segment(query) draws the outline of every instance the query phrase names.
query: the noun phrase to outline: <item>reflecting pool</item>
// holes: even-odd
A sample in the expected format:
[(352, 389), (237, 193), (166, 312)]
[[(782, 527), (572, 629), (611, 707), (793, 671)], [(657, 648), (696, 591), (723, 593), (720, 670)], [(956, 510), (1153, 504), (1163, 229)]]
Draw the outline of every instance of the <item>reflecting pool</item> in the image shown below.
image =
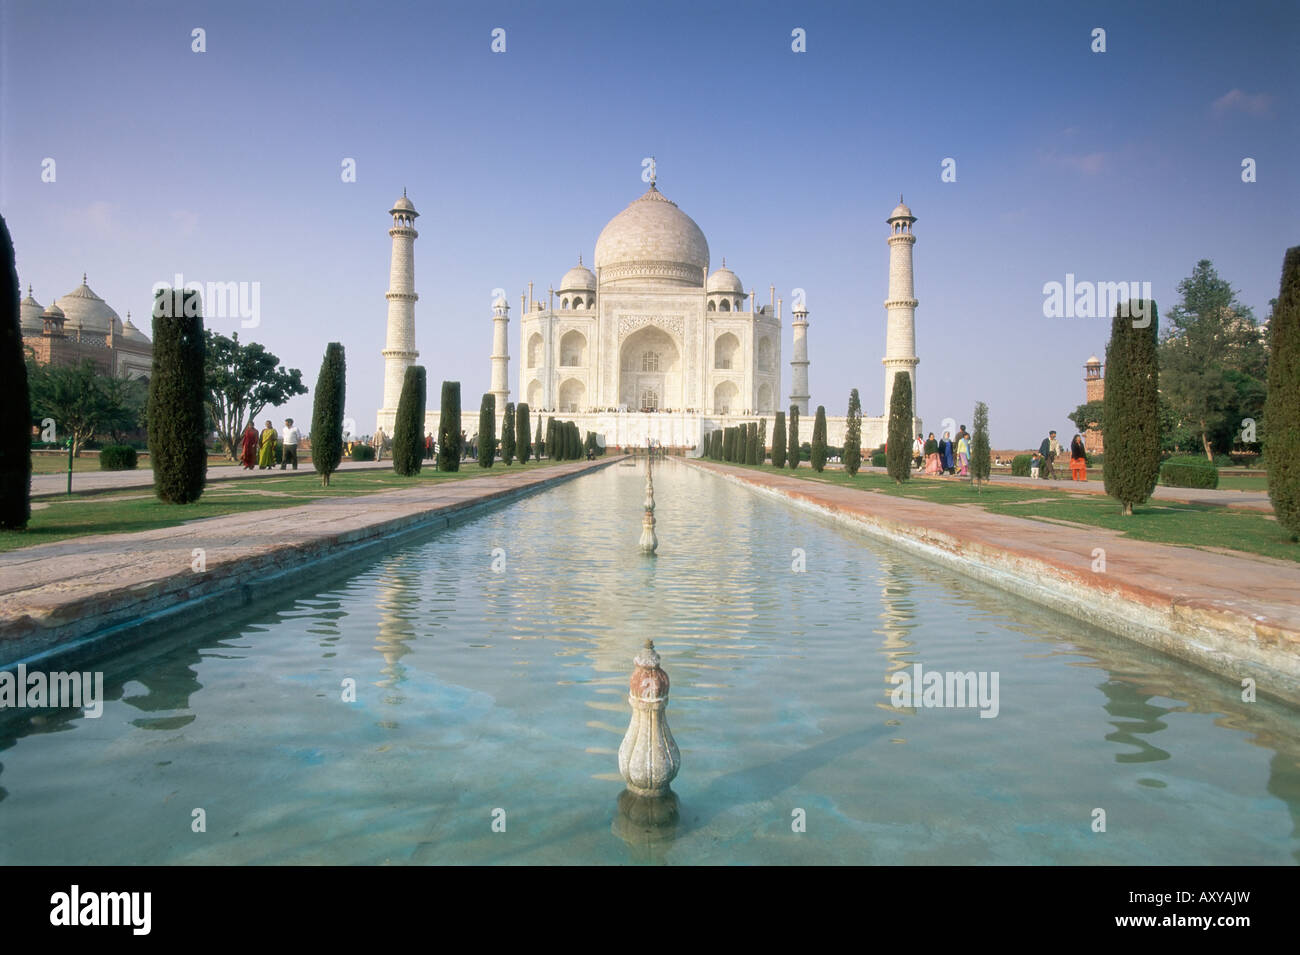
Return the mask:
[[(77, 711), (7, 711), (0, 719), (0, 863), (705, 863), (1294, 864), (1300, 856), (1300, 713), (1272, 702), (1243, 703), (1234, 684), (917, 559), (679, 463), (655, 468), (658, 557), (638, 554), (645, 467), (613, 465), (286, 592), (283, 599), (196, 618), (165, 639), (80, 665), (104, 671), (107, 700), (99, 720)], [(634, 654), (651, 637), (673, 682), (667, 715), (683, 759), (671, 825), (621, 805), (616, 753), (629, 719), (627, 684)], [(997, 674), (996, 716), (985, 706), (892, 706), (892, 673), (911, 673)]]

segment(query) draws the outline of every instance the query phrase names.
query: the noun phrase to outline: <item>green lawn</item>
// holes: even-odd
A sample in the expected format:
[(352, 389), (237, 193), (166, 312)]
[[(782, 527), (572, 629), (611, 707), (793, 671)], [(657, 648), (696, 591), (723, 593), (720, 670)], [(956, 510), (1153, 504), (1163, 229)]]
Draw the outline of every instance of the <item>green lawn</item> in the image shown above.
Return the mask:
[(150, 488), (130, 488), (119, 492), (34, 499), (31, 519), (26, 531), (0, 531), (0, 552), (86, 535), (139, 532), (228, 514), (296, 506), (325, 497), (352, 497), (426, 484), (551, 467), (556, 462), (546, 461), (508, 467), (499, 464), (487, 470), (470, 461), (460, 472), (422, 471), (418, 477), (404, 478), (387, 469), (336, 472), (327, 489), (311, 471), (209, 484), (200, 500), (188, 506), (168, 505), (157, 500)]
[[(54, 473), (67, 474), (67, 453), (56, 454), (32, 454), (32, 474), (49, 474)], [(73, 473), (90, 472), (97, 472), (101, 470), (98, 455), (84, 454), (73, 459)], [(230, 460), (223, 455), (208, 455), (208, 466), (233, 466), (239, 463)], [(142, 451), (139, 455), (138, 466), (142, 469), (147, 469), (149, 465), (148, 455)], [(311, 461), (309, 455), (299, 455), (301, 460)]]
[[(852, 479), (843, 471), (825, 471), (818, 476), (806, 463), (796, 470), (782, 469), (780, 473), (811, 481), (851, 486), (867, 492), (927, 500), (938, 504), (979, 506), (996, 513), (1032, 519), (1069, 522), (1119, 531), (1134, 539), (1207, 549), (1231, 549), (1300, 563), (1300, 543), (1293, 542), (1271, 516), (1260, 512), (1209, 505), (1187, 504), (1154, 500), (1135, 508), (1132, 518), (1122, 517), (1118, 503), (1106, 496), (1091, 494), (1070, 494), (1044, 481), (1041, 487), (987, 486), (979, 492), (964, 480), (914, 477), (900, 487), (884, 474), (861, 472)], [(744, 466), (747, 470), (776, 471), (770, 466)]]

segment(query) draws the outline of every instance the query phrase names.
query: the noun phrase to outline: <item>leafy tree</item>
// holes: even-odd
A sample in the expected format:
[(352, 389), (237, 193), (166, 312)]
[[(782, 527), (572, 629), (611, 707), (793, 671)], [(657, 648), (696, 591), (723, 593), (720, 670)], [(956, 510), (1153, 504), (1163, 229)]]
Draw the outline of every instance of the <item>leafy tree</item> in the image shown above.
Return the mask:
[(910, 479), (912, 436), (914, 421), (912, 383), (911, 376), (905, 372), (894, 376), (891, 395), (886, 446), (886, 458), (888, 474), (899, 484)]
[(776, 412), (775, 416), (771, 457), (773, 468), (784, 468), (786, 463), (786, 421), (784, 412)]
[(819, 473), (823, 472), (827, 456), (826, 423), (825, 407), (819, 405), (816, 412), (811, 447), (810, 461), (813, 469)]
[(516, 434), (516, 453), (521, 464), (526, 464), (530, 458), (532, 450), (530, 439), (530, 410), (527, 403), (519, 403), (515, 410)]
[(991, 471), (991, 452), (988, 428), (988, 409), (985, 402), (976, 402), (973, 418), (973, 433), (971, 439), (971, 448), (970, 471), (972, 481), (978, 488), (989, 479)]
[(409, 477), (418, 475), (421, 471), (424, 455), (424, 426), (427, 397), (426, 369), (419, 365), (411, 365), (406, 369), (394, 421), (394, 431), (392, 439), (392, 460), (394, 472), (399, 475)]
[(1120, 501), (1124, 516), (1132, 516), (1133, 505), (1145, 502), (1151, 495), (1159, 476), (1160, 444), (1158, 401), (1160, 375), (1157, 354), (1158, 315), (1155, 301), (1146, 300), (1117, 307), (1106, 355), (1107, 375), (1103, 417), (1106, 457), (1103, 475), (1106, 493)]
[(790, 405), (787, 447), (787, 463), (789, 468), (793, 470), (798, 468), (800, 455), (799, 450), (799, 412), (798, 405)]
[(1300, 245), (1288, 249), (1284, 257), (1280, 291), (1269, 325), (1269, 358), (1267, 378), (1267, 402), (1264, 413), (1264, 453), (1268, 474), (1268, 487), (1277, 522), (1291, 534), (1292, 540), (1300, 539)]
[(16, 530), (25, 528), (30, 518), (31, 428), (33, 419), (21, 330), (19, 301), (20, 293), (13, 242), (4, 218), (0, 216), (0, 300), (0, 435), (0, 529)]
[(502, 461), (508, 467), (513, 463), (516, 452), (516, 426), (515, 422), (516, 406), (513, 402), (507, 402), (504, 409), (499, 447)]
[(73, 442), (74, 455), (79, 456), (83, 446), (104, 428), (113, 415), (103, 384), (104, 378), (91, 360), (85, 359), (75, 365), (42, 365), (33, 361), (24, 366), (29, 385), (31, 411), (28, 420), (54, 419), (57, 434), (64, 435)]
[(862, 415), (861, 404), (858, 390), (854, 387), (850, 394), (848, 407), (842, 458), (845, 471), (851, 476), (857, 475), (861, 465), (861, 419)]
[(311, 430), (311, 457), (314, 470), (321, 475), (323, 487), (329, 485), (331, 475), (338, 467), (342, 458), (343, 422), (345, 403), (346, 373), (345, 351), (341, 342), (328, 343), (322, 362), (315, 389)]
[(1085, 433), (1092, 427), (1100, 427), (1104, 406), (1104, 401), (1089, 401), (1078, 406), (1074, 411), (1066, 416), (1074, 423), (1076, 430), (1080, 433)]
[(148, 444), (156, 494), (163, 502), (181, 504), (192, 503), (201, 497), (205, 484), (207, 467), (205, 393), (206, 345), (199, 292), (192, 290), (159, 289), (155, 297), (152, 325), (153, 349), (148, 411)]
[(495, 435), (496, 431), (495, 414), (495, 394), (486, 392), (482, 397), (478, 433), (478, 462), (481, 468), (491, 468), (495, 460)]
[[(1243, 418), (1262, 418), (1267, 352), (1261, 332), (1250, 308), (1240, 303), (1235, 290), (1219, 275), (1209, 260), (1201, 260), (1177, 288), (1183, 300), (1169, 312), (1159, 349), (1159, 373), (1162, 394), (1168, 398), (1178, 418), (1197, 434), (1203, 452), (1212, 462), (1216, 446), (1227, 452)], [(1107, 392), (1114, 372), (1107, 367)]]
[(299, 369), (284, 369), (278, 357), (256, 342), (241, 344), (236, 332), (229, 338), (217, 332), (206, 330), (205, 389), (204, 402), (213, 427), (228, 457), (233, 461), (238, 458), (240, 436), (247, 423), (260, 417), (266, 406), (278, 407), (293, 397), (308, 393)]
[(440, 471), (458, 472), (463, 448), (461, 415), (460, 382), (444, 381), (442, 385), (438, 445), (438, 467)]

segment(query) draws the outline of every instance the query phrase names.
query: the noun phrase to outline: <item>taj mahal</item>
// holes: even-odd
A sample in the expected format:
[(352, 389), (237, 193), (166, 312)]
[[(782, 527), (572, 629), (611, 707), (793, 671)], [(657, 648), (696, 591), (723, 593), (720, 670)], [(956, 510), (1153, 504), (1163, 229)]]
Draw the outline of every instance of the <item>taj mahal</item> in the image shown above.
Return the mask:
[[(796, 406), (800, 414), (800, 441), (810, 441), (814, 422), (810, 409), (809, 311), (802, 299), (791, 303), (791, 395), (781, 394), (783, 301), (769, 285), (768, 302), (762, 305), (725, 261), (712, 272), (708, 239), (694, 220), (660, 192), (653, 177), (647, 190), (608, 222), (597, 238), (590, 269), (579, 259), (541, 298), (531, 281), (519, 300), (517, 391), (510, 391), (510, 306), (503, 295), (492, 302), (491, 392), (495, 398), (499, 426), (507, 401), (526, 402), (535, 421), (539, 414), (574, 421), (582, 432), (593, 431), (610, 446), (644, 446), (648, 439), (671, 448), (692, 449), (711, 430), (766, 419), (770, 437), (775, 413)], [(915, 308), (912, 257), (914, 216), (901, 199), (886, 221), (889, 265), (885, 331), (883, 415), (862, 417), (862, 447), (875, 449), (885, 441), (894, 376), (908, 373), (916, 395)], [(392, 247), (383, 400), (376, 425), (391, 435), (406, 368), (416, 362), (414, 263), (417, 211), (405, 191), (390, 210)], [(827, 415), (828, 445), (842, 445), (845, 417)], [(848, 394), (827, 396), (819, 403), (838, 410), (847, 406)], [(436, 431), (439, 411), (428, 410), (425, 430)], [(477, 406), (474, 394), (461, 396), (466, 409)]]

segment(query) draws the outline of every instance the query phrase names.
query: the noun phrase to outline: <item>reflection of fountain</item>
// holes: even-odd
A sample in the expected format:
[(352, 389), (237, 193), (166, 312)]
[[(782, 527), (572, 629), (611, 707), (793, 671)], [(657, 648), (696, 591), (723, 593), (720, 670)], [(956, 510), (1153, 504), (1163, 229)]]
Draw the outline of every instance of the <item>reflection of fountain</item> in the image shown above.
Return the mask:
[(620, 793), (612, 827), (612, 832), (633, 847), (649, 849), (672, 841), (678, 831), (680, 819), (678, 796), (669, 789), (663, 796), (643, 796), (626, 789)]
[[(890, 678), (894, 672), (907, 668), (915, 661), (911, 659), (914, 655), (913, 644), (909, 637), (917, 622), (915, 602), (912, 598), (912, 584), (907, 569), (883, 554), (880, 562), (883, 575), (880, 592), (882, 611), (880, 615), (881, 625), (875, 632), (884, 636), (881, 651), (887, 659), (884, 681), (886, 686), (885, 700), (876, 704), (892, 712), (899, 712), (890, 701), (890, 695), (895, 686)], [(905, 712), (912, 712), (910, 707)]]
[(647, 640), (644, 649), (634, 658), (635, 668), (630, 681), (629, 701), (633, 711), (629, 727), (619, 750), (619, 769), (630, 792), (643, 796), (666, 796), (670, 791), (668, 786), (680, 768), (680, 755), (664, 715), (668, 699), (669, 681), (651, 640)]
[(646, 496), (644, 503), (643, 529), (639, 542), (639, 547), (642, 553), (654, 557), (658, 542), (655, 532), (655, 523), (654, 512), (655, 508), (652, 475), (652, 455), (647, 455), (647, 464)]
[[(407, 642), (414, 637), (413, 612), (416, 608), (417, 594), (413, 585), (419, 577), (400, 559), (385, 568), (377, 587), (379, 619), (375, 648), (385, 660), (380, 670), (383, 678), (375, 682), (376, 686), (390, 691), (384, 698), (385, 703), (401, 705), (405, 700), (398, 687), (406, 681), (406, 668), (400, 660), (412, 651)], [(395, 727), (396, 722), (385, 722), (380, 725)]]

